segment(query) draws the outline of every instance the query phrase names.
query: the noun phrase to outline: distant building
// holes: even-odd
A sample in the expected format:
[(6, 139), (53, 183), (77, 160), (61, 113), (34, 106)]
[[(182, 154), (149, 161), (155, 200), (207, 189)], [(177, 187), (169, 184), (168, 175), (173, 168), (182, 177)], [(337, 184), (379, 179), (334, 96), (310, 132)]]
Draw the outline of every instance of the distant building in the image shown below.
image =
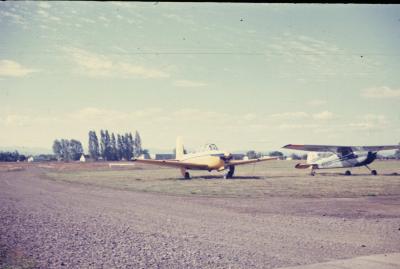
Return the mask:
[(155, 154), (155, 159), (158, 160), (162, 160), (175, 159), (175, 155), (173, 154)]
[(235, 160), (243, 160), (243, 158), (247, 155), (239, 153), (235, 153), (233, 154), (232, 155), (232, 159)]
[(33, 162), (34, 160), (33, 156), (31, 156), (26, 160), (29, 162)]
[(85, 158), (84, 154), (82, 154), (79, 160), (81, 162), (86, 162), (86, 158)]
[(142, 154), (136, 158), (140, 159), (151, 159), (151, 158), (150, 154)]

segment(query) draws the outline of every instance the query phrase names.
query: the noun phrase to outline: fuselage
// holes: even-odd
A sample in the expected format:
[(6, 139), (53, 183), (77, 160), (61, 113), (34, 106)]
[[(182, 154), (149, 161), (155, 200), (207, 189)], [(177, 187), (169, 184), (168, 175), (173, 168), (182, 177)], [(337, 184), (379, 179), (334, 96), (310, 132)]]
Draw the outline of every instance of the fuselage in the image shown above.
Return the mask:
[(316, 158), (307, 161), (308, 164), (312, 164), (314, 168), (321, 169), (336, 168), (351, 167), (364, 166), (369, 164), (373, 162), (376, 158), (376, 152), (359, 151), (357, 152), (352, 152), (349, 154), (343, 156), (339, 156), (333, 153), (329, 156), (319, 157), (316, 154)]
[[(208, 150), (210, 151), (206, 151), (195, 153), (184, 154), (178, 161), (188, 162), (201, 165), (205, 165), (209, 168), (206, 169), (210, 171), (213, 170), (219, 170), (224, 168), (224, 161), (222, 158), (228, 155), (226, 152), (218, 150)], [(194, 169), (196, 168), (191, 168), (192, 170), (196, 170)], [(196, 169), (197, 170), (204, 170), (199, 168), (200, 169)]]

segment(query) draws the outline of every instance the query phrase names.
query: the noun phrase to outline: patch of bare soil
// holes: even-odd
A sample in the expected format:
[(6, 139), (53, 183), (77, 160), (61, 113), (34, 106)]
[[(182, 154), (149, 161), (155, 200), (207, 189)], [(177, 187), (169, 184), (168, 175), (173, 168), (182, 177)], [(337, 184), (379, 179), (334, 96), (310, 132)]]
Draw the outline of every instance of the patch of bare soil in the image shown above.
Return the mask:
[(21, 265), (42, 268), (222, 268), (275, 268), (321, 262), (342, 258), (350, 258), (356, 256), (400, 251), (400, 196), (378, 196), (347, 198), (296, 198), (290, 197), (232, 198), (175, 196), (119, 190), (102, 187), (49, 180), (43, 177), (43, 172), (49, 169), (35, 166), (26, 166), (24, 171), (0, 172), (0, 265), (4, 268)]

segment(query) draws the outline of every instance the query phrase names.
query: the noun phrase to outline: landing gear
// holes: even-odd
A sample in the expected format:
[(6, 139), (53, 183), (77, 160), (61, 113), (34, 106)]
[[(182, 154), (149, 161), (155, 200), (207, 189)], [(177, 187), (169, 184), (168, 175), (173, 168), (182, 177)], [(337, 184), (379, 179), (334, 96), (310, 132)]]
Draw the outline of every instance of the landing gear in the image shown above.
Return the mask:
[(229, 179), (233, 177), (235, 169), (235, 167), (233, 166), (229, 166), (229, 170), (228, 171), (224, 176), (225, 179)]
[(311, 165), (307, 167), (311, 170), (310, 173), (311, 176), (315, 176), (316, 174), (315, 169), (318, 169), (318, 166), (316, 165)]
[(369, 171), (370, 169), (371, 175), (375, 175), (374, 176), (378, 174), (376, 170), (372, 170), (367, 166), (369, 165), (365, 165), (365, 166)]
[(189, 172), (185, 172), (184, 175), (184, 179), (190, 179), (190, 175)]
[(351, 175), (351, 171), (350, 170), (346, 170), (345, 173), (346, 176), (350, 176)]
[(185, 169), (181, 169), (181, 173), (185, 180), (186, 179), (190, 179), (190, 176), (189, 171), (188, 173)]

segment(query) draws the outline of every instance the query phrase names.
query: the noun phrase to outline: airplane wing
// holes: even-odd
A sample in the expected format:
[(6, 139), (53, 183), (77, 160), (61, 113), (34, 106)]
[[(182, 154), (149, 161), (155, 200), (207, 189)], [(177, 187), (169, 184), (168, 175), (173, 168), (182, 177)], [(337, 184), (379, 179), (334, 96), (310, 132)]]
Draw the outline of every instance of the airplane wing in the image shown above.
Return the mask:
[(261, 158), (246, 160), (232, 160), (226, 163), (225, 162), (225, 167), (232, 166), (248, 164), (258, 162), (264, 161), (275, 160), (280, 159), (277, 157), (265, 157)]
[(384, 150), (389, 150), (400, 149), (400, 145), (386, 145), (384, 146), (369, 146), (353, 147), (354, 149), (355, 150), (359, 148), (359, 149), (367, 151), (376, 152)]
[(300, 150), (306, 151), (325, 152), (337, 152), (338, 150), (338, 148), (344, 148), (340, 146), (318, 145), (303, 145), (287, 144), (289, 145), (285, 145), (283, 148), (287, 149)]
[(376, 146), (343, 146), (321, 145), (300, 145), (288, 144), (282, 148), (297, 150), (309, 151), (324, 152), (328, 152), (339, 153), (357, 151), (368, 151), (375, 152), (383, 150), (387, 150), (400, 149), (400, 145), (396, 145)]
[(134, 159), (133, 161), (135, 162), (163, 166), (179, 168), (194, 169), (208, 169), (208, 167), (207, 165), (197, 164), (179, 161), (177, 160), (160, 160), (140, 159)]

